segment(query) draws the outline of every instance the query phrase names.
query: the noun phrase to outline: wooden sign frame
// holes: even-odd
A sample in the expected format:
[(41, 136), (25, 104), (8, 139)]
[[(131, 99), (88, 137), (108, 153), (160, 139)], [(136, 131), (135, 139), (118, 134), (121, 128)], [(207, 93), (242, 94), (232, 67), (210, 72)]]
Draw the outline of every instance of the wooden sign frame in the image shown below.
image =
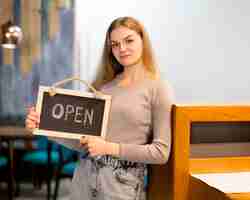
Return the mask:
[[(105, 102), (102, 121), (101, 133), (97, 133), (99, 137), (100, 136), (104, 138), (106, 137), (107, 126), (109, 113), (111, 104), (111, 97), (110, 95), (106, 95), (99, 92), (98, 93), (98, 94), (87, 92), (82, 92), (73, 90), (58, 88), (53, 88), (53, 93), (54, 91), (56, 96), (58, 94), (67, 95), (81, 97), (85, 97), (90, 98), (104, 100)], [(36, 135), (42, 135), (52, 137), (56, 137), (72, 139), (79, 139), (83, 136), (87, 135), (91, 135), (93, 134), (85, 133), (81, 134), (72, 132), (57, 131), (53, 130), (49, 130), (39, 127), (32, 132)], [(42, 107), (45, 94), (46, 93), (50, 93), (51, 91), (51, 87), (44, 86), (40, 86), (39, 89), (37, 102), (36, 107), (36, 111), (40, 114), (40, 118), (41, 116), (43, 107)], [(41, 120), (40, 123), (41, 125)]]

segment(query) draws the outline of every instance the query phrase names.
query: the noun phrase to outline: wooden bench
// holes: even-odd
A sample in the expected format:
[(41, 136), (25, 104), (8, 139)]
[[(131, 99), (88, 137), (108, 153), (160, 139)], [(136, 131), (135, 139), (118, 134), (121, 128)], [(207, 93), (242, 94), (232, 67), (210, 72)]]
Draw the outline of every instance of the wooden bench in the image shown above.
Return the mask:
[[(173, 141), (171, 158), (167, 165), (152, 166), (150, 174), (150, 181), (148, 193), (148, 199), (151, 200), (171, 200), (234, 200), (245, 200), (250, 199), (250, 191), (233, 192), (223, 191), (220, 187), (216, 187), (203, 177), (209, 177), (209, 174), (213, 176), (218, 175), (219, 181), (226, 175), (230, 176), (234, 173), (242, 173), (247, 175), (247, 172), (250, 172), (250, 151), (241, 153), (236, 152), (231, 155), (216, 155), (216, 150), (227, 149), (231, 146), (225, 143), (225, 148), (217, 144), (210, 146), (206, 144), (191, 144), (191, 136), (194, 130), (193, 124), (198, 123), (212, 124), (215, 123), (226, 123), (225, 126), (235, 123), (241, 124), (248, 123), (250, 127), (250, 106), (226, 105), (222, 105), (216, 106), (212, 105), (204, 106), (176, 105), (173, 108)], [(203, 154), (197, 156), (191, 154), (199, 152), (203, 147)], [(206, 148), (212, 150), (212, 155), (206, 155)], [(236, 145), (232, 142), (233, 150), (237, 150), (236, 146), (241, 145), (240, 143)], [(249, 148), (249, 141), (242, 144)], [(241, 182), (236, 182), (237, 186)]]

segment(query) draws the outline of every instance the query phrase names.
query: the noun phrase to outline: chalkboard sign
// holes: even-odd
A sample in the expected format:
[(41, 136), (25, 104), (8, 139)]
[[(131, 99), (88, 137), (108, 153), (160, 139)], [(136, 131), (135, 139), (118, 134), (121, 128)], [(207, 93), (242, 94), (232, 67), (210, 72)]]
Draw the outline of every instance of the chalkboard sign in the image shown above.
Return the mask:
[(105, 137), (107, 126), (109, 112), (111, 101), (111, 96), (100, 93), (96, 94), (88, 92), (81, 92), (73, 90), (57, 88), (55, 95), (50, 95), (50, 87), (40, 86), (39, 89), (37, 104), (36, 109), (39, 114), (40, 112), (40, 123), (38, 129), (35, 129), (34, 134), (56, 137), (70, 138), (75, 139), (79, 139), (81, 136), (88, 135)]

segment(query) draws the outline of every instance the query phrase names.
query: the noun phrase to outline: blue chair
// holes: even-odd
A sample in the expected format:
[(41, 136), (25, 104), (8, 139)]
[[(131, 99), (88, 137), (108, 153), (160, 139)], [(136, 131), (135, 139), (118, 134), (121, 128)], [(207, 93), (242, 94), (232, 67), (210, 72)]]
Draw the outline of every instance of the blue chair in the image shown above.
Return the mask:
[(43, 136), (37, 136), (36, 143), (36, 147), (33, 151), (25, 153), (22, 159), (23, 162), (30, 165), (35, 173), (33, 173), (33, 176), (35, 181), (34, 185), (37, 186), (35, 185), (41, 186), (42, 182), (43, 181), (44, 181), (44, 175), (43, 170), (47, 174), (46, 178), (47, 186), (47, 200), (49, 200), (51, 196), (51, 183), (53, 176), (53, 174), (65, 164), (72, 160), (73, 155), (74, 151), (70, 150), (63, 146), (47, 139), (47, 137)]
[(60, 183), (60, 179), (63, 178), (72, 178), (74, 173), (74, 171), (78, 163), (76, 162), (78, 161), (74, 161), (70, 162), (64, 165), (61, 169), (61, 171), (59, 171), (56, 177), (56, 182), (54, 194), (54, 198), (52, 199), (56, 200), (57, 199)]
[[(13, 173), (11, 169), (10, 162), (9, 162), (7, 157), (6, 156), (2, 154), (1, 147), (1, 140), (0, 143), (0, 173), (1, 181), (7, 182), (8, 192), (8, 199), (11, 200), (13, 199), (13, 187), (12, 189), (13, 184), (12, 183)], [(8, 149), (7, 149), (8, 151), (10, 150)]]
[(85, 152), (79, 153), (80, 152), (75, 152), (75, 157), (74, 161), (69, 162), (64, 164), (58, 171), (57, 175), (56, 176), (56, 183), (55, 187), (54, 196), (53, 200), (55, 200), (57, 199), (60, 183), (60, 179), (63, 178), (72, 178), (74, 174), (74, 172), (76, 168), (79, 163), (79, 157), (81, 157), (83, 159), (88, 156), (88, 153), (83, 153)]
[(7, 162), (7, 158), (1, 155), (0, 158), (0, 169), (1, 169), (7, 166), (8, 160)]

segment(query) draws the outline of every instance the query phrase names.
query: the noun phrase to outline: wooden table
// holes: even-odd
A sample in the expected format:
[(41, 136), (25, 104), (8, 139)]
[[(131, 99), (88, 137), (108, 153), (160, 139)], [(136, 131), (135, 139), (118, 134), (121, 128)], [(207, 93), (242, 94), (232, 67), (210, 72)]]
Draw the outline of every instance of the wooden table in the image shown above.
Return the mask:
[(13, 195), (14, 191), (13, 188), (15, 184), (14, 173), (14, 142), (17, 140), (25, 140), (30, 141), (34, 136), (27, 130), (23, 127), (11, 126), (0, 126), (0, 139), (3, 141), (7, 142), (8, 149), (8, 153), (9, 171), (9, 180), (8, 191), (9, 199), (13, 199)]

